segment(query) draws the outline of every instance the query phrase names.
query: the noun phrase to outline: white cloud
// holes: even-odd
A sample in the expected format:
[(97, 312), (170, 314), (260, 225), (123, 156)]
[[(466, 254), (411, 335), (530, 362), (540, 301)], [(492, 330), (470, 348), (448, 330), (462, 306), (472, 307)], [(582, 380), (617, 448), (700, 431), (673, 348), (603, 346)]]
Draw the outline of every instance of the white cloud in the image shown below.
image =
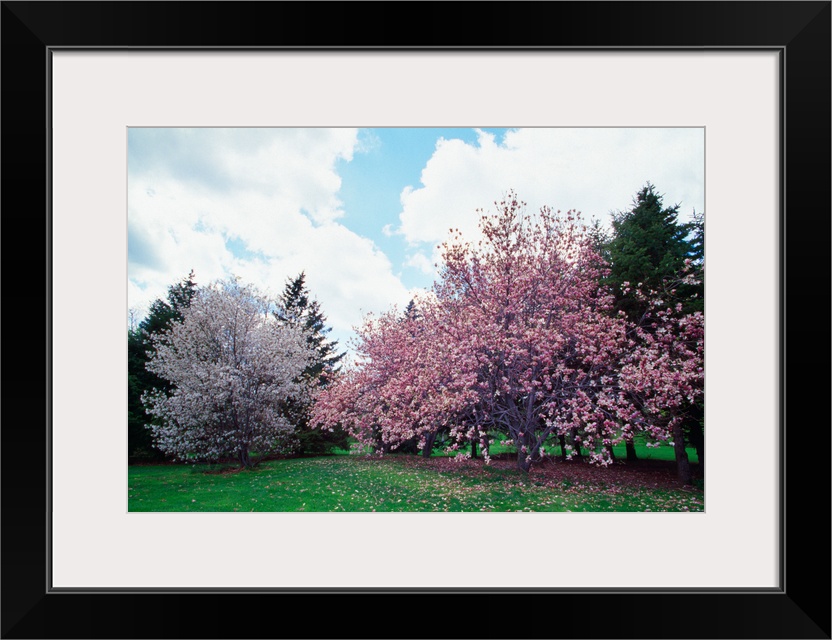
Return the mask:
[(440, 140), (421, 174), (421, 187), (402, 190), (399, 233), (412, 245), (435, 244), (447, 240), (449, 228), (459, 228), (468, 239), (478, 238), (476, 209), (493, 210), (493, 201), (499, 201), (511, 188), (534, 212), (544, 205), (563, 210), (580, 210), (586, 220), (595, 217), (606, 220), (610, 211), (628, 208), (637, 191), (650, 180), (663, 195), (666, 207), (680, 202), (680, 219), (686, 220), (693, 209), (704, 211), (704, 129), (619, 129), (613, 128), (575, 129), (532, 128), (509, 131), (499, 144), (490, 133), (478, 132), (478, 144), (468, 144), (460, 140)]
[(405, 305), (411, 295), (393, 274), (390, 262), (372, 241), (355, 234), (337, 221), (344, 211), (337, 195), (341, 182), (336, 170), (337, 159), (350, 160), (357, 143), (356, 130), (338, 129), (208, 130), (160, 130), (132, 132), (128, 191), (129, 265), (128, 305), (144, 311), (154, 299), (166, 296), (167, 287), (194, 270), (199, 284), (234, 275), (276, 296), (282, 292), (287, 279), (305, 270), (310, 293), (319, 300), (333, 330), (332, 337), (344, 341), (365, 311), (383, 311), (393, 302)]
[(422, 253), (416, 253), (406, 257), (405, 266), (413, 267), (428, 275), (435, 275), (436, 270), (433, 262)]

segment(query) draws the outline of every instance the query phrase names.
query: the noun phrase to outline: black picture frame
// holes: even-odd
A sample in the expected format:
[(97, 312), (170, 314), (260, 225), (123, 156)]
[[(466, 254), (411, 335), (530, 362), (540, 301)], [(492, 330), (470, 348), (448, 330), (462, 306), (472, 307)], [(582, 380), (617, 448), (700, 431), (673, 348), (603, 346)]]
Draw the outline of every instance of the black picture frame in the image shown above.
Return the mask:
[[(0, 632), (3, 638), (142, 638), (321, 637), (830, 638), (830, 631), (830, 243), (830, 2), (621, 2), (453, 3), (125, 2), (2, 2), (2, 201), (2, 430), (0, 436), (2, 511)], [(99, 49), (136, 47), (200, 49), (227, 48), (463, 48), (472, 50), (544, 48), (609, 49), (766, 49), (779, 51), (783, 84), (781, 99), (781, 369), (781, 583), (777, 590), (647, 592), (643, 590), (546, 592), (413, 590), (402, 592), (359, 590), (280, 593), (212, 590), (204, 592), (53, 592), (48, 582), (49, 452), (50, 219), (49, 76), (50, 51), (65, 47)], [(660, 543), (667, 557), (695, 559), (702, 549), (676, 549), (670, 540)], [(402, 624), (392, 629), (379, 623), (379, 611), (391, 609)], [(737, 473), (753, 473), (753, 462), (737, 458)], [(321, 612), (310, 619), (302, 615), (308, 606)], [(396, 25), (396, 32), (377, 29), (376, 24)]]

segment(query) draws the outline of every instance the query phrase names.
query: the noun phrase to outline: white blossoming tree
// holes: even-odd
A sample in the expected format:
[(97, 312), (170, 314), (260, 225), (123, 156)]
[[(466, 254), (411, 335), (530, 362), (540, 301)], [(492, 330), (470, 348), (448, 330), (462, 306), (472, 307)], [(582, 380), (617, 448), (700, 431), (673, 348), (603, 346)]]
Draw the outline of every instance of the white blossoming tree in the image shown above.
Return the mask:
[(275, 321), (272, 315), (273, 304), (255, 289), (233, 280), (217, 282), (199, 289), (190, 306), (183, 313), (183, 319), (157, 338), (156, 351), (147, 364), (147, 369), (173, 384), (173, 391), (148, 393), (142, 398), (148, 413), (157, 417), (160, 424), (151, 426), (156, 445), (169, 455), (182, 460), (217, 460), (233, 455), (243, 467), (253, 466), (267, 454), (281, 452), (295, 428), (287, 418), (287, 408), (292, 400), (307, 399), (313, 388), (304, 373), (313, 355), (301, 330)]

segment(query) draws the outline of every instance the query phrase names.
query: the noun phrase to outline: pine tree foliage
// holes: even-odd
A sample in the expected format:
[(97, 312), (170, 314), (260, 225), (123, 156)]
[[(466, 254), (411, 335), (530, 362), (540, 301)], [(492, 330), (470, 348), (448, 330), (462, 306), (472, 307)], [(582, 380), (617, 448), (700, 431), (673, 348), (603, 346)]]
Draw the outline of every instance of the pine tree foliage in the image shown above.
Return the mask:
[(608, 281), (616, 295), (616, 310), (623, 310), (631, 321), (639, 323), (646, 309), (645, 304), (632, 295), (622, 293), (628, 282), (634, 289), (661, 291), (665, 279), (675, 277), (681, 272), (694, 249), (689, 239), (691, 227), (678, 221), (679, 205), (664, 208), (662, 195), (657, 192), (654, 185), (648, 182), (637, 194), (630, 210), (612, 213), (612, 238), (607, 246), (611, 272)]
[(422, 317), (416, 304), (414, 299), (411, 299), (405, 309), (404, 314), (404, 318), (407, 320), (418, 320)]
[[(704, 213), (694, 211), (690, 223), (682, 223), (678, 219), (680, 204), (665, 208), (662, 196), (649, 181), (636, 195), (631, 209), (612, 214), (612, 232), (601, 255), (610, 263), (610, 274), (606, 280), (615, 296), (615, 311), (624, 311), (631, 322), (652, 334), (649, 306), (644, 297), (639, 298), (638, 292), (654, 291), (659, 295), (669, 295), (672, 287), (672, 297), (681, 303), (684, 314), (704, 313)], [(700, 397), (690, 409), (685, 425), (686, 438), (699, 452), (701, 462), (704, 455), (704, 399)], [(635, 451), (628, 441), (628, 459), (635, 459)], [(690, 277), (681, 278), (683, 273)]]
[[(345, 352), (338, 352), (338, 341), (328, 340), (328, 335), (331, 330), (326, 323), (326, 318), (318, 301), (312, 298), (306, 284), (306, 272), (302, 272), (294, 278), (288, 280), (279, 301), (275, 316), (281, 323), (302, 328), (306, 336), (307, 343), (315, 355), (312, 361), (303, 374), (319, 388), (324, 388), (338, 371)], [(294, 402), (291, 411), (295, 423), (299, 452), (307, 454), (329, 453), (335, 448), (349, 448), (347, 434), (339, 429), (332, 432), (309, 428), (310, 402)]]
[(171, 392), (171, 384), (146, 368), (150, 355), (156, 351), (152, 339), (167, 330), (175, 323), (182, 321), (182, 312), (189, 307), (197, 291), (197, 285), (194, 272), (192, 269), (188, 276), (168, 288), (167, 300), (157, 299), (151, 304), (148, 314), (138, 325), (136, 329), (128, 331), (128, 458), (143, 460), (163, 459), (164, 455), (153, 443), (152, 435), (147, 427), (151, 422), (151, 417), (147, 415), (141, 398), (144, 393), (157, 390)]

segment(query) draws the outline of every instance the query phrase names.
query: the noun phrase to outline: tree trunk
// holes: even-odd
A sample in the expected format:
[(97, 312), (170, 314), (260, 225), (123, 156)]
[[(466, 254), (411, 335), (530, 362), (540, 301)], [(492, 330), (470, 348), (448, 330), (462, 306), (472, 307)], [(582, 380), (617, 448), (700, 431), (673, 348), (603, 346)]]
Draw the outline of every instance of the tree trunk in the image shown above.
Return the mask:
[(700, 469), (704, 469), (704, 434), (701, 421), (696, 419), (691, 422), (689, 428), (689, 434), (690, 444), (696, 449)]
[(425, 435), (425, 443), (424, 447), (422, 451), (422, 456), (426, 458), (430, 458), (437, 435), (436, 431)]
[(522, 472), (528, 473), (531, 467), (532, 463), (536, 463), (540, 461), (540, 450), (537, 437), (528, 433), (524, 433), (519, 439), (514, 439), (517, 446), (517, 454), (518, 466)]
[(518, 468), (525, 473), (528, 474), (530, 469), (531, 463), (530, 456), (528, 452), (523, 452), (522, 447), (518, 447), (518, 452), (517, 456)]
[(373, 436), (373, 453), (387, 454), (391, 451), (391, 446), (389, 442), (385, 441), (380, 430), (380, 429), (374, 427)]
[(614, 450), (612, 445), (610, 444), (611, 445), (606, 445), (606, 449), (608, 453), (611, 460), (614, 461), (616, 460)]
[(474, 436), (471, 439), (471, 458), (473, 459), (477, 458), (477, 438), (478, 437)]
[(565, 436), (561, 434), (558, 436), (559, 444), (561, 449), (561, 453), (560, 457), (562, 462), (566, 462), (567, 458), (566, 449), (566, 443)]
[(626, 454), (626, 458), (627, 462), (637, 462), (638, 459), (632, 436), (625, 438)]
[(685, 447), (684, 430), (682, 424), (680, 423), (673, 427), (674, 446), (677, 469), (678, 479), (686, 485), (692, 484), (692, 477), (690, 464)]
[(242, 467), (252, 467), (252, 465), (248, 449), (247, 447), (241, 447), (239, 451), (239, 457), (240, 463)]
[(575, 456), (579, 461), (582, 460), (583, 456), (581, 449), (581, 443), (578, 434), (577, 429), (573, 429), (571, 433), (572, 433), (572, 444), (575, 451)]

